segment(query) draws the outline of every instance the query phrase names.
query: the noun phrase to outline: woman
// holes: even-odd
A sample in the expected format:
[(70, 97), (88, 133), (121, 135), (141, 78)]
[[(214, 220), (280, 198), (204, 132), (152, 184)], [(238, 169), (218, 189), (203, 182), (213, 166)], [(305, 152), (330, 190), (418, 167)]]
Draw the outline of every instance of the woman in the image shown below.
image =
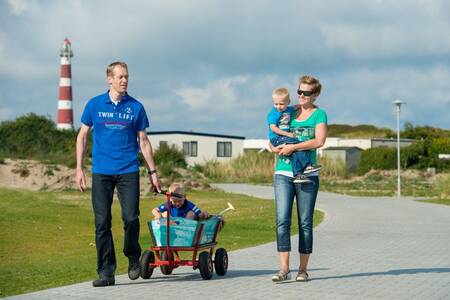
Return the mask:
[(321, 91), (321, 84), (316, 78), (309, 76), (302, 76), (299, 80), (299, 86), (297, 91), (300, 108), (293, 115), (290, 125), (291, 131), (304, 142), (296, 144), (288, 144), (277, 147), (272, 147), (272, 150), (280, 155), (275, 169), (274, 182), (276, 209), (276, 225), (277, 247), (280, 263), (280, 271), (272, 277), (272, 281), (279, 282), (290, 279), (289, 254), (291, 249), (290, 238), (290, 229), (294, 195), (297, 200), (297, 210), (299, 229), (299, 241), (300, 263), (296, 281), (306, 281), (310, 278), (307, 269), (309, 257), (312, 252), (313, 236), (312, 230), (314, 209), (319, 185), (318, 171), (307, 175), (311, 182), (295, 184), (289, 157), (294, 151), (303, 150), (310, 150), (312, 164), (317, 165), (316, 149), (324, 145), (327, 131), (327, 116), (325, 112), (314, 104)]

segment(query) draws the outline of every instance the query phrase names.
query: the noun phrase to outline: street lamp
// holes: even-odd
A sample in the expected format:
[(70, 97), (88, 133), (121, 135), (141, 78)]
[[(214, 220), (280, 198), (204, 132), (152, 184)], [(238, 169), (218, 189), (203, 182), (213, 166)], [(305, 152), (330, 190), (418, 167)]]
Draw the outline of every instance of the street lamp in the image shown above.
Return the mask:
[(397, 124), (397, 196), (399, 200), (401, 196), (401, 189), (400, 168), (400, 117), (401, 105), (406, 103), (405, 102), (397, 99), (398, 100), (393, 101), (392, 103), (396, 106)]

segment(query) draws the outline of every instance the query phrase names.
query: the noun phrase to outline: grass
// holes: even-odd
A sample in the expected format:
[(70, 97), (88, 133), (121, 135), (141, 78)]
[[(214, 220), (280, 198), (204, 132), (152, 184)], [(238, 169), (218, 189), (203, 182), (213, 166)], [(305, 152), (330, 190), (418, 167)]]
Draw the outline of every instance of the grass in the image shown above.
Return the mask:
[[(395, 196), (397, 189), (397, 178), (393, 176), (389, 176), (374, 175), (369, 177), (353, 180), (345, 180), (341, 178), (321, 178), (320, 185), (320, 190), (325, 191), (356, 196)], [(401, 191), (402, 195), (406, 196), (421, 197), (434, 196), (435, 192), (433, 188), (433, 184), (429, 181), (422, 178), (402, 178), (401, 185)]]
[[(320, 190), (335, 193), (358, 196), (394, 196), (397, 191), (397, 177), (394, 171), (373, 170), (362, 176), (357, 176), (345, 167), (344, 163), (339, 160), (333, 160), (328, 157), (319, 157), (318, 164), (322, 165), (320, 184)], [(233, 159), (228, 162), (223, 162), (211, 161), (202, 166), (198, 165), (194, 167), (194, 170), (203, 174), (209, 181), (216, 182), (228, 182), (273, 185), (274, 159), (274, 153), (261, 153), (247, 152), (237, 158)], [(432, 197), (447, 198), (450, 193), (450, 176), (449, 172), (440, 174), (433, 178), (431, 175), (423, 171), (413, 170), (402, 170), (402, 195), (416, 197)]]
[(434, 199), (420, 200), (416, 200), (419, 202), (428, 203), (437, 204), (446, 205), (450, 206), (450, 198), (445, 198), (447, 199)]
[[(96, 258), (93, 215), (89, 193), (80, 193), (75, 191), (55, 192), (34, 192), (6, 189), (0, 189), (0, 225), (2, 229), (0, 233), (0, 297), (8, 296), (95, 279)], [(193, 191), (187, 194), (199, 207), (215, 214), (227, 206), (227, 202), (231, 202), (238, 211), (226, 215), (226, 225), (219, 235), (219, 247), (224, 247), (229, 251), (257, 245), (275, 240), (275, 213), (274, 202), (235, 194), (207, 191)], [(113, 231), (118, 265), (117, 274), (126, 273), (127, 259), (122, 255), (123, 234), (119, 202), (113, 201)], [(150, 239), (146, 223), (150, 218), (152, 208), (166, 200), (162, 196), (155, 199), (146, 197), (141, 200), (141, 245), (143, 249), (150, 248)], [(323, 219), (323, 213), (316, 210), (315, 226)], [(294, 221), (293, 233), (297, 232), (297, 222)]]

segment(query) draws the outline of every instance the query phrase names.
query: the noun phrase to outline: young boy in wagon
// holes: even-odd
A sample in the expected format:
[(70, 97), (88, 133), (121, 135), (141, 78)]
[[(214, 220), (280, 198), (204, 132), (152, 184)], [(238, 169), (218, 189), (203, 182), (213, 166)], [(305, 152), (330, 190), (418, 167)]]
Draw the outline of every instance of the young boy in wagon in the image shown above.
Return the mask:
[[(181, 183), (172, 183), (169, 188), (169, 192), (172, 194), (170, 200), (170, 217), (181, 217), (196, 220), (201, 220), (206, 219), (210, 216), (207, 211), (202, 212), (195, 204), (186, 199), (186, 193), (184, 187)], [(167, 203), (165, 202), (160, 205), (152, 210), (152, 213), (155, 219), (158, 219), (167, 217)]]

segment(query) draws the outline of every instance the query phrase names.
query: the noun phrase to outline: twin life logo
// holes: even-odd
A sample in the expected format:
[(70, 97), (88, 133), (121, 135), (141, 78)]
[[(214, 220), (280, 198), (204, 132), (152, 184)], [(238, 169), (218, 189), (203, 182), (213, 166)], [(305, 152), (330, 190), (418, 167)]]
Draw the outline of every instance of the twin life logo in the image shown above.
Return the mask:
[(134, 115), (133, 117), (132, 111), (130, 107), (128, 107), (121, 112), (98, 112), (98, 117), (102, 118), (103, 119), (107, 119), (126, 120), (133, 121), (134, 119)]

